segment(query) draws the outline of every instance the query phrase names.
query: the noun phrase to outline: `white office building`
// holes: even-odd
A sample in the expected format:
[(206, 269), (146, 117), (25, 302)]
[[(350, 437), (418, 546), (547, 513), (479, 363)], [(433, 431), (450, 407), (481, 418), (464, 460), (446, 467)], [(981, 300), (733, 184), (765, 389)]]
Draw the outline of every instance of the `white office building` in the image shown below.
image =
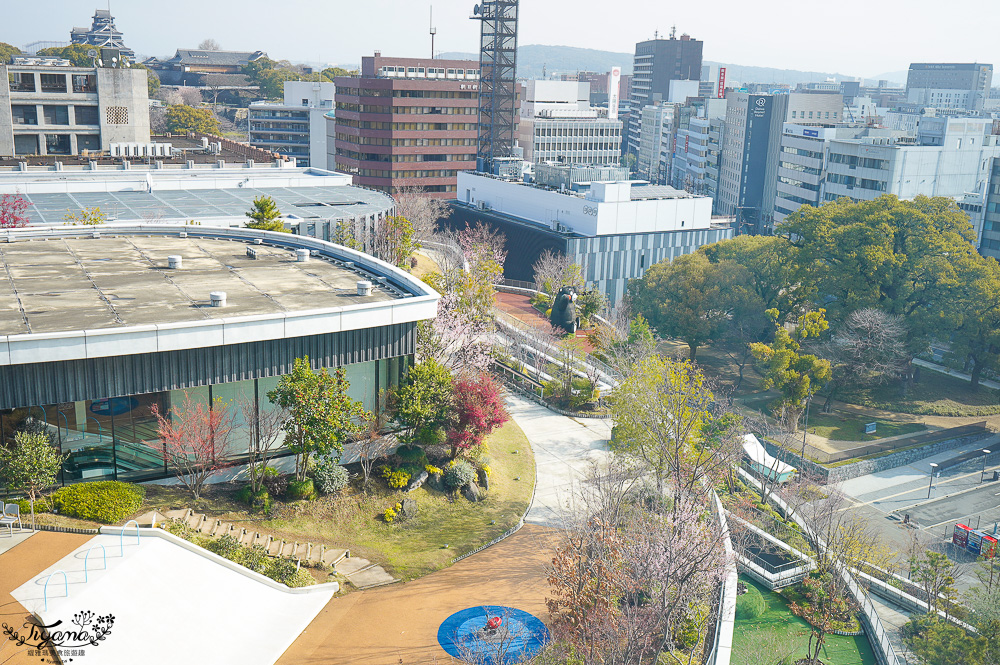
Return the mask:
[(458, 200), (454, 212), (461, 218), (481, 219), (503, 231), (507, 237), (509, 254), (516, 254), (515, 260), (530, 266), (534, 258), (526, 255), (545, 247), (564, 253), (573, 262), (582, 265), (586, 287), (601, 290), (613, 304), (625, 294), (629, 279), (641, 277), (649, 266), (660, 261), (693, 252), (701, 246), (732, 237), (731, 225), (712, 220), (712, 199), (641, 181), (591, 181), (589, 169), (584, 178), (564, 189), (504, 180), (480, 173), (460, 173), (458, 177)]
[(256, 147), (295, 159), (297, 166), (325, 166), (327, 158), (327, 137), (326, 116), (333, 114), (335, 85), (329, 82), (285, 81), (283, 103), (254, 102), (249, 106), (250, 144)]
[[(525, 94), (521, 104), (518, 128), (518, 141), (523, 151), (524, 160), (530, 163), (557, 162), (572, 164), (592, 164), (607, 165), (620, 163), (623, 123), (615, 117), (609, 117), (609, 110), (590, 107), (590, 84), (586, 82), (566, 81), (532, 80), (524, 85)], [(612, 116), (618, 115), (615, 108)]]

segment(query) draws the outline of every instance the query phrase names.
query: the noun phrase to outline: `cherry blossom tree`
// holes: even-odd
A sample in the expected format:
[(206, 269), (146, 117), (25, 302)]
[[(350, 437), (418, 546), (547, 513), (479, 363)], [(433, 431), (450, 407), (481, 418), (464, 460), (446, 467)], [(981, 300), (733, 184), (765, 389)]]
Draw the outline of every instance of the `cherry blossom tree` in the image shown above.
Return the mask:
[(30, 204), (19, 194), (4, 194), (0, 199), (0, 229), (5, 228), (16, 228), (28, 226), (29, 221), (27, 210)]
[(175, 406), (164, 414), (155, 403), (150, 409), (157, 421), (157, 441), (144, 443), (158, 452), (166, 464), (173, 469), (178, 479), (193, 495), (197, 502), (207, 480), (219, 471), (222, 463), (231, 452), (234, 426), (233, 415), (227, 403), (217, 398), (210, 406), (200, 401), (194, 402), (186, 391), (181, 406)]
[(455, 458), (462, 451), (480, 445), (485, 437), (510, 419), (505, 406), (502, 389), (492, 376), (484, 373), (475, 378), (463, 377), (454, 382), (454, 420), (447, 430), (447, 442), (451, 447), (451, 457)]

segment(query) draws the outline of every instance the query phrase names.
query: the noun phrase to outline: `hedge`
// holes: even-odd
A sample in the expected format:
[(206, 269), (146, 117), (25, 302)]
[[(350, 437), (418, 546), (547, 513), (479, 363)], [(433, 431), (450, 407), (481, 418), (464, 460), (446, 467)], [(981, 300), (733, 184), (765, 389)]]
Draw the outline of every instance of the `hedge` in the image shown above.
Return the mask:
[(136, 513), (141, 509), (145, 495), (145, 488), (141, 486), (117, 481), (96, 481), (65, 486), (54, 492), (50, 499), (54, 510), (63, 515), (108, 524), (119, 522)]
[(745, 620), (758, 618), (763, 614), (766, 609), (766, 603), (760, 591), (754, 587), (747, 585), (747, 592), (741, 595), (737, 598), (736, 609), (736, 618)]

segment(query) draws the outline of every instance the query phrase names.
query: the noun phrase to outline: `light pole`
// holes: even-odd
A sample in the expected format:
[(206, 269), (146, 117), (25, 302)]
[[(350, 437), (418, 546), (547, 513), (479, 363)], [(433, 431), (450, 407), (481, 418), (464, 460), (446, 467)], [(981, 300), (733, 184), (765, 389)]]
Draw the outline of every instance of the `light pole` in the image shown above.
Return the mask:
[(983, 454), (983, 468), (981, 474), (981, 478), (980, 482), (982, 483), (985, 475), (987, 456), (992, 452), (988, 449), (982, 449)]
[(930, 463), (931, 470), (930, 475), (930, 479), (927, 498), (930, 499), (931, 497), (931, 491), (932, 491), (934, 475), (939, 465), (936, 463)]
[(801, 457), (803, 460), (805, 456), (805, 449), (807, 441), (807, 433), (809, 413), (809, 409), (811, 402), (811, 393), (807, 395), (807, 400), (804, 421), (803, 443)]

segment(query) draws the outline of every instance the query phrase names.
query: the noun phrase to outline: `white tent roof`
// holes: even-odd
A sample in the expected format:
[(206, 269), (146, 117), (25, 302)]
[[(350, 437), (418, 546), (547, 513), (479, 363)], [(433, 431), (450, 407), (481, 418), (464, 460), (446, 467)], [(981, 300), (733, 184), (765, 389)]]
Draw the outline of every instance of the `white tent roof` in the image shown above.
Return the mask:
[(763, 468), (772, 470), (777, 476), (796, 471), (794, 467), (771, 456), (760, 442), (754, 434), (747, 434), (742, 438), (744, 439), (743, 446), (745, 453), (753, 463)]

